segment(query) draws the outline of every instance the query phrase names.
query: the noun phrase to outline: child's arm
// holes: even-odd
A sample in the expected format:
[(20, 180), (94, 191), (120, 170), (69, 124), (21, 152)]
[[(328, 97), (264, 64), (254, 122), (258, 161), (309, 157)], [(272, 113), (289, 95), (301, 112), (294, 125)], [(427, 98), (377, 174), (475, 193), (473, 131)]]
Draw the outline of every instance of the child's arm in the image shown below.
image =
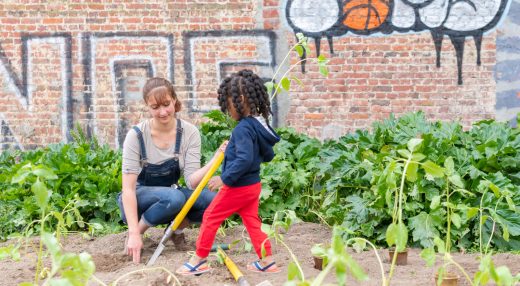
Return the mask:
[(244, 128), (235, 128), (232, 136), (232, 140), (234, 140), (234, 152), (235, 158), (230, 161), (226, 161), (226, 167), (221, 174), (221, 178), (224, 184), (233, 186), (241, 176), (242, 177), (250, 168), (254, 158), (253, 149), (254, 151), (254, 143), (253, 139), (255, 135), (253, 130), (251, 130)]

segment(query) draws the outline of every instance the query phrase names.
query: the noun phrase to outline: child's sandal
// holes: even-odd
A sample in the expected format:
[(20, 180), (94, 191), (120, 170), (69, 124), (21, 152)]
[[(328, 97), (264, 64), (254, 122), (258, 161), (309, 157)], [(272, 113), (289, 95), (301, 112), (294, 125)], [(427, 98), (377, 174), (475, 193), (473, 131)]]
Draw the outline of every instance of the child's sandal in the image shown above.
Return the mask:
[(178, 274), (187, 276), (188, 275), (193, 275), (198, 276), (204, 273), (208, 272), (213, 269), (207, 265), (203, 266), (207, 261), (208, 260), (203, 260), (198, 263), (198, 264), (194, 266), (192, 265), (188, 262), (184, 263), (182, 267), (178, 269), (177, 269), (176, 273)]
[(250, 271), (258, 273), (278, 273), (282, 270), (275, 264), (277, 263), (273, 262), (269, 264), (264, 267), (260, 264), (260, 261), (256, 261), (252, 263), (248, 265), (247, 264), (247, 269)]

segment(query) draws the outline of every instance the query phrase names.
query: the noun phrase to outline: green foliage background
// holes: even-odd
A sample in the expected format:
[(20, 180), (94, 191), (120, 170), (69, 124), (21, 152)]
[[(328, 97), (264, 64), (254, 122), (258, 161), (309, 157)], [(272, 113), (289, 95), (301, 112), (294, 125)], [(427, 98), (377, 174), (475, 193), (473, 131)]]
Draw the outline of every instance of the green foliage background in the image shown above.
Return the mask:
[[(282, 139), (275, 147), (276, 156), (272, 162), (263, 165), (261, 170), (262, 184), (260, 215), (265, 222), (271, 222), (276, 211), (291, 210), (304, 220), (342, 226), (352, 230), (352, 236), (361, 236), (380, 245), (385, 245), (385, 230), (392, 221), (393, 192), (402, 170), (387, 171), (389, 159), (399, 157), (398, 150), (404, 149), (411, 138), (422, 138), (423, 142), (419, 151), (435, 164), (443, 166), (447, 157), (453, 157), (456, 173), (461, 179), (456, 183), (472, 195), (458, 193), (449, 199), (456, 210), (457, 215), (451, 231), (452, 245), (459, 248), (474, 249), (478, 248), (478, 217), (467, 214), (469, 209), (478, 208), (482, 197), (485, 206), (491, 210), (484, 224), (484, 238), (490, 234), (495, 219), (496, 227), (492, 247), (502, 250), (520, 249), (520, 131), (505, 124), (489, 120), (475, 123), (470, 130), (464, 130), (460, 124), (453, 122), (429, 122), (423, 113), (418, 112), (374, 123), (370, 130), (359, 130), (335, 140), (322, 142), (288, 128), (276, 129)], [(121, 189), (121, 153), (77, 135), (74, 142), (31, 151), (2, 152), (0, 161), (0, 240), (20, 231), (39, 215), (30, 188), (11, 183), (11, 179), (21, 167), (29, 163), (49, 166), (60, 178), (48, 184), (53, 191), (49, 205), (57, 211), (73, 198), (79, 198), (77, 208), (85, 221), (101, 223), (109, 233), (122, 227), (115, 198)], [(446, 183), (445, 178), (432, 178), (419, 168), (415, 182), (406, 181), (403, 220), (410, 231), (409, 245), (423, 247), (431, 247), (435, 236), (444, 237), (446, 229), (445, 208), (438, 200)], [(235, 122), (220, 112), (214, 111), (206, 114), (210, 121), (200, 126), (203, 145), (203, 162), (207, 162), (221, 143), (229, 137)], [(486, 189), (484, 182), (491, 182), (510, 196), (511, 201), (507, 202)], [(81, 229), (77, 224), (72, 229)]]
[[(21, 168), (28, 164), (49, 168), (58, 176), (58, 180), (49, 180), (45, 182), (52, 192), (48, 206), (50, 211), (60, 212), (70, 201), (76, 199), (77, 203), (73, 207), (76, 213), (75, 220), (81, 217), (83, 221), (100, 223), (106, 232), (116, 231), (120, 229), (120, 218), (116, 197), (121, 189), (121, 152), (110, 149), (107, 145), (99, 145), (96, 140), (89, 140), (79, 129), (73, 134), (74, 142), (66, 144), (62, 143), (39, 149), (26, 151), (4, 151), (0, 156), (0, 240), (4, 240), (10, 235), (23, 232), (26, 226), (35, 220), (39, 219), (40, 209), (31, 190), (31, 182), (27, 181), (22, 186), (11, 182)], [(83, 224), (79, 222), (72, 225), (70, 230), (82, 230)]]

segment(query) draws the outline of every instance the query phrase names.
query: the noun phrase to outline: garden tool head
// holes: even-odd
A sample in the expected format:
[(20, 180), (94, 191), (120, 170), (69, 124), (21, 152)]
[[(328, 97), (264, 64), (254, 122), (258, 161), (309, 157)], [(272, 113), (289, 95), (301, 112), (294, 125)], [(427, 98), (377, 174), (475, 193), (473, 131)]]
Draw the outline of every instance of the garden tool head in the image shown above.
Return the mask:
[(149, 266), (153, 265), (165, 247), (165, 242), (172, 236), (173, 232), (178, 228), (180, 224), (199, 196), (205, 186), (218, 168), (222, 162), (224, 158), (224, 153), (221, 151), (219, 151), (216, 159), (208, 171), (201, 180), (197, 187), (193, 192), (181, 210), (177, 215), (171, 224), (167, 229), (157, 248), (152, 256), (146, 265)]

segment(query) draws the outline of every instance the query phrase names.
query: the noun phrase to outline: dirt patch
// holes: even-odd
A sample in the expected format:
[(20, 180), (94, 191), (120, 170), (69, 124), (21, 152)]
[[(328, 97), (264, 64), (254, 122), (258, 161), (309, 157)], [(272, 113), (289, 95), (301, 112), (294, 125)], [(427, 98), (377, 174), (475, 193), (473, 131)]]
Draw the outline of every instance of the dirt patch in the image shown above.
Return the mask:
[[(119, 279), (117, 285), (167, 285), (172, 279), (164, 269), (172, 272), (190, 258), (190, 252), (180, 252), (169, 242), (153, 267), (144, 266), (155, 250), (163, 234), (163, 229), (152, 229), (144, 240), (145, 247), (142, 256), (142, 264), (136, 265), (123, 253), (125, 234), (121, 233), (97, 238), (86, 238), (80, 235), (72, 235), (61, 239), (65, 251), (78, 253), (85, 251), (91, 254), (96, 266), (95, 277), (107, 284)], [(301, 223), (293, 226), (284, 236), (284, 240), (298, 259), (307, 278), (316, 277), (320, 272), (313, 268), (313, 260), (310, 249), (315, 243), (329, 243), (332, 232), (326, 226), (309, 223)], [(290, 253), (282, 246), (273, 243), (274, 258), (284, 271), (277, 274), (259, 274), (246, 271), (246, 265), (256, 259), (254, 252), (245, 252), (243, 247), (238, 246), (226, 252), (242, 271), (251, 285), (255, 285), (267, 280), (273, 285), (283, 285), (287, 277), (286, 267), (291, 261)], [(3, 260), (0, 264), (0, 274), (2, 278), (2, 285), (13, 286), (25, 281), (30, 282), (34, 277), (37, 239), (30, 239), (31, 246), (21, 249), (22, 259), (18, 261)], [(436, 267), (428, 268), (419, 255), (420, 249), (409, 249), (408, 265), (397, 266), (391, 285), (434, 285), (433, 277)], [(217, 263), (216, 257), (210, 256), (212, 272), (198, 277), (189, 277), (177, 276), (182, 285), (237, 285), (226, 267)], [(360, 282), (349, 279), (349, 285), (381, 285), (381, 271), (373, 250), (360, 253), (352, 253), (353, 256), (370, 277), (369, 281)], [(505, 253), (494, 255), (495, 266), (507, 265), (513, 273), (517, 273), (520, 262), (520, 255)], [(452, 257), (472, 275), (478, 268), (477, 254), (468, 254), (454, 253)], [(217, 238), (216, 243), (230, 243), (247, 235), (240, 226), (226, 231), (225, 235), (220, 234)], [(381, 249), (377, 251), (383, 261), (384, 271), (387, 276), (390, 269), (387, 250)], [(186, 237), (193, 248), (198, 233), (197, 229), (186, 230)], [(334, 275), (330, 275), (326, 281), (330, 283), (335, 283)], [(462, 279), (460, 285), (471, 285)], [(93, 280), (88, 285), (100, 285)], [(51, 267), (47, 260), (45, 266)], [(10, 242), (0, 244), (6, 245)]]

